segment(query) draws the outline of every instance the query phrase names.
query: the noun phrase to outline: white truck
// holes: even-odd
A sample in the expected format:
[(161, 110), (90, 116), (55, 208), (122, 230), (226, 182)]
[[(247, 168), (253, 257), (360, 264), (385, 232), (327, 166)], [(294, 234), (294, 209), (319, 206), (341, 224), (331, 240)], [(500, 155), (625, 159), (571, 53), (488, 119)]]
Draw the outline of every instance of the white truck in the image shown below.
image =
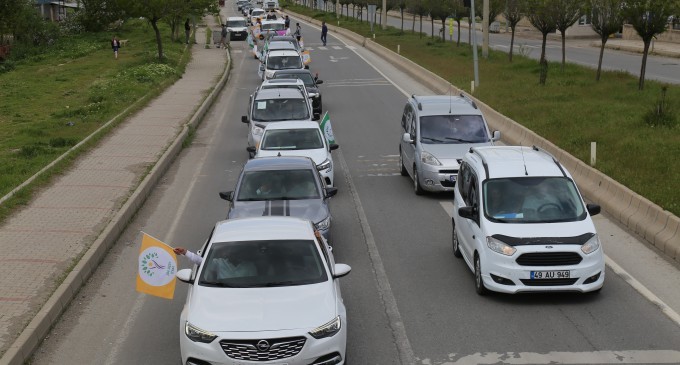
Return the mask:
[(279, 10), (279, 0), (264, 0), (263, 8), (266, 10), (270, 11), (273, 10)]

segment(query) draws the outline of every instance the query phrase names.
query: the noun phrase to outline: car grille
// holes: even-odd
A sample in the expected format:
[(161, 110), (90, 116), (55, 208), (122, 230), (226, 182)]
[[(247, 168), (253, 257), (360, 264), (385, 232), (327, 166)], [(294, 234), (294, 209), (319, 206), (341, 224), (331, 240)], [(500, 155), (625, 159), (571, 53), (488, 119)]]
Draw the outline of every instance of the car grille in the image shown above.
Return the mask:
[(455, 182), (447, 181), (449, 180), (445, 180), (440, 182), (443, 187), (455, 187)]
[(523, 284), (527, 286), (564, 286), (573, 285), (579, 278), (562, 278), (560, 279), (539, 279), (535, 280), (529, 279), (519, 279)]
[(458, 170), (450, 169), (445, 169), (443, 170), (439, 170), (439, 173), (444, 174), (454, 174), (454, 175), (458, 173)]
[(260, 340), (221, 340), (220, 344), (223, 350), (228, 357), (239, 360), (256, 361), (269, 361), (287, 358), (297, 355), (303, 347), (306, 341), (306, 337), (293, 337), (291, 338), (284, 338)]
[(577, 265), (582, 261), (582, 257), (578, 253), (572, 252), (550, 252), (548, 253), (541, 252), (537, 253), (526, 253), (519, 256), (516, 260), (517, 264), (524, 266), (560, 266)]

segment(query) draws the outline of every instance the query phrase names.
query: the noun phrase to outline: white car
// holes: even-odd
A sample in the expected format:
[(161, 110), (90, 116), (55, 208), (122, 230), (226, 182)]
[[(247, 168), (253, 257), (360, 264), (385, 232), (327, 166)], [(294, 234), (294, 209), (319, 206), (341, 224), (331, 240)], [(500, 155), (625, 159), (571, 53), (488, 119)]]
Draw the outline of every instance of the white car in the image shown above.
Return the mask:
[(334, 166), (331, 152), (339, 147), (337, 144), (328, 144), (328, 143), (317, 122), (309, 121), (290, 121), (269, 124), (264, 130), (262, 138), (258, 147), (248, 147), (248, 151), (255, 154), (256, 158), (260, 157), (277, 156), (303, 156), (311, 158), (317, 166), (317, 169), (324, 180), (327, 186), (334, 186)]
[(597, 204), (585, 204), (569, 172), (550, 154), (535, 147), (504, 146), (472, 147), (463, 157), (455, 186), (452, 242), (454, 255), (462, 258), (474, 274), (476, 291), (481, 295), (490, 290), (506, 293), (560, 291), (597, 292), (602, 288), (605, 276), (604, 252), (591, 217), (601, 211)]
[(246, 39), (248, 35), (248, 30), (246, 20), (244, 17), (228, 17), (226, 23), (227, 29), (229, 33), (230, 41), (237, 38)]
[(316, 234), (311, 222), (293, 217), (258, 217), (229, 220), (218, 222), (200, 254), (202, 258), (201, 264), (193, 269), (179, 270), (176, 275), (179, 280), (190, 284), (186, 301), (179, 320), (181, 364), (205, 365), (289, 364), (345, 364), (347, 318), (338, 279), (348, 274), (351, 269), (348, 265), (335, 263), (332, 253), (325, 239)]
[(296, 50), (273, 50), (268, 52), (260, 66), (258, 73), (262, 80), (271, 79), (278, 70), (291, 70), (308, 69), (308, 67), (304, 64), (302, 56)]
[(256, 25), (259, 18), (260, 22), (265, 16), (266, 15), (266, 11), (264, 9), (260, 8), (253, 8), (251, 12), (250, 13), (250, 17), (251, 25)]

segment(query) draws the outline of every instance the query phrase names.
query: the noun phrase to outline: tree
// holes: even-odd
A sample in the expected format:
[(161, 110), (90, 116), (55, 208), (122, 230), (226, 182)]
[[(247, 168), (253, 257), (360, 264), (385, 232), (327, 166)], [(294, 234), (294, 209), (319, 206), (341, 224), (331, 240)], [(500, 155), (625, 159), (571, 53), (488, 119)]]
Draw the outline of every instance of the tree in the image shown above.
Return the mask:
[(466, 15), (466, 9), (463, 4), (462, 0), (453, 0), (452, 9), (452, 17), (457, 23), (457, 31), (458, 29), (457, 37), (457, 41), (456, 45), (458, 46), (460, 45), (461, 27), (461, 21)]
[(511, 30), (511, 42), (509, 52), (509, 61), (512, 62), (513, 53), (514, 47), (514, 42), (516, 27), (519, 22), (522, 18), (522, 12), (523, 0), (507, 0), (507, 5), (503, 13), (507, 23)]
[(150, 24), (154, 30), (157, 45), (159, 62), (162, 62), (164, 58), (162, 40), (158, 26), (158, 22), (169, 15), (171, 7), (167, 0), (118, 0), (126, 12), (129, 17), (144, 17)]
[(630, 23), (642, 39), (644, 44), (644, 48), (641, 69), (639, 79), (639, 90), (643, 90), (645, 77), (646, 63), (650, 45), (653, 38), (657, 35), (666, 31), (669, 16), (673, 15), (676, 5), (668, 0), (626, 0), (623, 9), (623, 15), (625, 20)]
[(623, 23), (623, 19), (621, 10), (623, 5), (623, 0), (589, 0), (587, 8), (591, 15), (591, 27), (600, 37), (601, 43), (596, 79), (599, 82), (601, 74), (601, 67), (606, 43), (610, 36), (620, 30)]
[(419, 37), (422, 37), (422, 19), (424, 15), (425, 17), (429, 13), (427, 8), (422, 0), (410, 0), (410, 9), (413, 14), (414, 20), (414, 27), (415, 25), (415, 17), (418, 16), (419, 18), (419, 33), (420, 31)]
[[(504, 8), (506, 4), (506, 0), (489, 0), (489, 25), (495, 20), (498, 15), (502, 14)], [(475, 0), (475, 13), (484, 21), (483, 6), (483, 0)]]
[(80, 14), (80, 23), (87, 31), (96, 32), (104, 30), (107, 26), (115, 21), (124, 18), (124, 11), (118, 6), (118, 2), (114, 1), (100, 0), (81, 0), (82, 4), (82, 8), (79, 10)]
[(566, 30), (578, 21), (583, 14), (584, 0), (553, 0), (555, 19), (557, 30), (559, 30), (561, 34), (562, 48), (562, 68), (563, 70), (566, 62)]
[(407, 5), (407, 0), (396, 0), (395, 7), (399, 9), (401, 17), (401, 33), (405, 32), (404, 31), (404, 10), (406, 9)]
[(553, 7), (553, 0), (527, 0), (527, 15), (530, 22), (534, 27), (542, 33), (542, 44), (540, 61), (540, 74), (539, 83), (544, 86), (545, 84), (547, 76), (548, 64), (545, 55), (546, 43), (548, 34), (556, 32), (557, 28), (555, 16), (555, 11)]
[(432, 0), (431, 3), (430, 15), (432, 19), (436, 19), (441, 21), (442, 25), (441, 37), (442, 41), (445, 41), (445, 31), (446, 19), (452, 14), (453, 10), (453, 5), (451, 0)]

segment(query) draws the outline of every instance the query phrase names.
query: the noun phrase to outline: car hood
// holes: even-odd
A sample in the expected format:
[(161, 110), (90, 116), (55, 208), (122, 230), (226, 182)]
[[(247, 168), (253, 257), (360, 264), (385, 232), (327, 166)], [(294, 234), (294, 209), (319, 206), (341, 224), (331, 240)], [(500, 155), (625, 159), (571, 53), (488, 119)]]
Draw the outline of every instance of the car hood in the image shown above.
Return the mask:
[(245, 27), (227, 27), (228, 30), (232, 32), (242, 32), (247, 31), (247, 28)]
[(267, 216), (291, 216), (310, 220), (314, 223), (318, 223), (329, 215), (329, 211), (323, 199), (304, 199), (300, 200), (276, 200), (235, 202), (229, 213), (228, 218), (237, 218)]
[(546, 238), (545, 243), (542, 239), (540, 244), (546, 244), (557, 245), (564, 241), (559, 238), (574, 237), (589, 233), (597, 233), (591, 219), (587, 218), (584, 220), (572, 222), (524, 224), (487, 222), (489, 226), (488, 232), (492, 232), (492, 235), (502, 235), (517, 238)]
[(444, 164), (447, 165), (443, 160), (455, 160), (462, 159), (466, 152), (468, 152), (471, 147), (487, 146), (491, 145), (491, 141), (486, 143), (469, 143), (435, 144), (427, 144), (421, 143), (423, 150), (428, 152), (435, 156), (439, 160)]
[(318, 165), (323, 162), (328, 158), (328, 154), (325, 148), (320, 149), (306, 150), (303, 151), (299, 150), (259, 150), (256, 157), (263, 157), (278, 156), (280, 153), (280, 156), (302, 156), (309, 157), (313, 160), (316, 165)]
[(323, 283), (296, 286), (263, 288), (218, 288), (196, 285), (189, 299), (187, 321), (200, 328), (212, 332), (227, 332), (266, 331), (315, 328), (332, 320), (337, 314), (336, 295), (331, 280)]

